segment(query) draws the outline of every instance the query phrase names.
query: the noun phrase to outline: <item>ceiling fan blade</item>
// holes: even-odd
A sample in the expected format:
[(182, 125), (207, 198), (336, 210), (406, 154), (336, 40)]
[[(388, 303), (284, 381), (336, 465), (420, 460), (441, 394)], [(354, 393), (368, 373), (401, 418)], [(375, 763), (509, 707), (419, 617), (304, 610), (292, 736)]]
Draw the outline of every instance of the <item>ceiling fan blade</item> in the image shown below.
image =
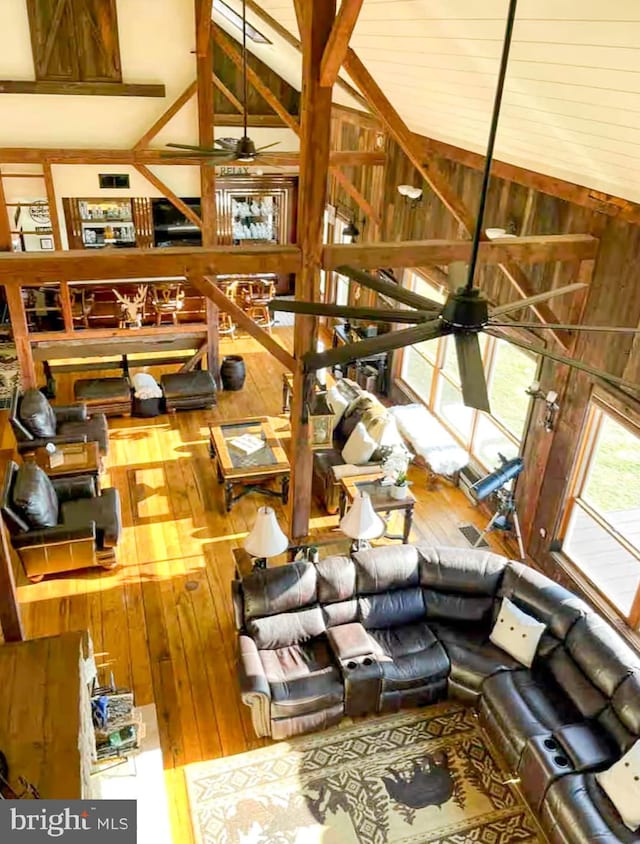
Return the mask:
[(439, 337), (450, 333), (450, 329), (438, 319), (410, 328), (392, 332), (368, 339), (319, 352), (309, 352), (302, 357), (306, 372), (345, 363), (375, 354), (389, 351)]
[(440, 312), (442, 309), (442, 305), (405, 288), (348, 266), (343, 265), (335, 268), (335, 272), (348, 277), (362, 285), (386, 296), (393, 300), (421, 310)]
[(584, 325), (547, 323), (509, 322), (490, 322), (487, 326), (492, 327), (527, 328), (528, 329), (545, 329), (575, 331), (584, 331), (603, 332), (627, 334), (640, 334), (640, 328)]
[(558, 296), (574, 292), (588, 286), (584, 283), (577, 282), (569, 285), (519, 300), (519, 301), (493, 308), (489, 314), (490, 318), (507, 314), (525, 307), (539, 303)]
[(281, 143), (279, 140), (278, 142), (274, 142), (257, 148), (257, 152), (261, 152), (264, 150), (271, 148), (280, 144)]
[(464, 404), (469, 407), (490, 413), (490, 408), (487, 387), (478, 333), (459, 332), (454, 334), (457, 358)]
[(407, 310), (386, 310), (370, 308), (353, 307), (302, 301), (280, 300), (274, 299), (269, 302), (269, 310), (273, 312), (283, 312), (316, 316), (341, 317), (347, 319), (360, 319), (372, 322), (391, 322), (413, 324), (423, 323), (434, 318), (431, 312)]
[(239, 139), (235, 138), (219, 138), (214, 140), (214, 144), (215, 144), (221, 147), (225, 150), (234, 150), (237, 146)]
[(207, 147), (196, 145), (192, 145), (173, 143), (167, 143), (166, 146), (172, 148), (184, 150), (188, 150), (205, 155), (203, 154), (217, 154), (221, 152), (221, 150), (218, 150), (213, 147)]
[(515, 338), (503, 336), (500, 332), (489, 331), (487, 332), (534, 354), (543, 356), (581, 371), (603, 380), (611, 384), (625, 388), (636, 392), (640, 392), (640, 384), (628, 381), (601, 370), (545, 348), (537, 346)]

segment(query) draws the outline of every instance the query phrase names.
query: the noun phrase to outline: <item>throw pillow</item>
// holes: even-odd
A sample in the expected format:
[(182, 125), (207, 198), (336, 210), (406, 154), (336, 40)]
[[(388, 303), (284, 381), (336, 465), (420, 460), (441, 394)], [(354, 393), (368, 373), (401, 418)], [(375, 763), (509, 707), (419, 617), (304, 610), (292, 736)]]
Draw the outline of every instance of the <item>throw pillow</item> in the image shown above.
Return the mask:
[(354, 429), (346, 443), (342, 451), (342, 457), (345, 463), (356, 465), (366, 464), (370, 459), (377, 447), (377, 443), (370, 435), (364, 423), (359, 422)]
[(545, 630), (545, 625), (521, 610), (505, 596), (502, 600), (500, 612), (490, 635), (490, 641), (527, 667), (531, 667), (533, 662), (540, 639)]
[(640, 741), (637, 741), (611, 768), (595, 775), (596, 780), (614, 805), (621, 817), (624, 824), (632, 831), (636, 831), (640, 826)]
[(327, 402), (331, 410), (335, 415), (333, 428), (335, 428), (341, 420), (347, 408), (351, 402), (335, 385), (327, 391)]
[(14, 505), (21, 510), (27, 523), (34, 529), (52, 527), (57, 524), (59, 507), (57, 496), (51, 482), (45, 472), (32, 461), (27, 461), (20, 466), (17, 473), (12, 496)]
[(37, 389), (31, 388), (26, 390), (20, 402), (19, 413), (20, 420), (29, 431), (36, 437), (43, 438), (56, 435), (56, 419), (54, 411), (45, 396)]

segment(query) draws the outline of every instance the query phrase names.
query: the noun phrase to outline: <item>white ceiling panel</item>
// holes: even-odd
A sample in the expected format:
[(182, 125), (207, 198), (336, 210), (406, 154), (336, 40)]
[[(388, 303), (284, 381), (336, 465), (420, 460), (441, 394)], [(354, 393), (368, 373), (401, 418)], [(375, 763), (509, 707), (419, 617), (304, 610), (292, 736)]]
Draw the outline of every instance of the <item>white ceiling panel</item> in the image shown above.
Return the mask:
[[(633, 0), (519, 0), (495, 155), (501, 160), (640, 202), (640, 2)], [(506, 0), (371, 0), (364, 1), (351, 44), (412, 131), (481, 153), (485, 148), (507, 10)], [(297, 38), (298, 32), (292, 0), (261, 0), (261, 7)], [(288, 44), (286, 62), (296, 64), (299, 79), (299, 58)]]

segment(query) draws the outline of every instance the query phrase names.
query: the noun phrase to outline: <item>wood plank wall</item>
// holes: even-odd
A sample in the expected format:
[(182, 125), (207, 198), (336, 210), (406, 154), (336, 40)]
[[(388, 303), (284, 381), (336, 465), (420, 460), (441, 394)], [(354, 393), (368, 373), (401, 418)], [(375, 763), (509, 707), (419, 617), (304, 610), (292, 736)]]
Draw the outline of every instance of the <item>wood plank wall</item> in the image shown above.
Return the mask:
[[(485, 220), (487, 226), (511, 228), (518, 234), (594, 233), (602, 240), (589, 291), (576, 297), (560, 297), (551, 303), (559, 319), (622, 326), (640, 326), (640, 227), (503, 179), (492, 179)], [(542, 368), (542, 388), (558, 390), (560, 409), (554, 433), (546, 433), (542, 425), (543, 408), (536, 402), (523, 451), (527, 467), (518, 484), (520, 511), (528, 551), (546, 573), (559, 580), (566, 580), (547, 550), (561, 513), (594, 382), (585, 375), (548, 362)], [(388, 142), (383, 201), (384, 214), (381, 237), (385, 241), (459, 236), (457, 224), (437, 197), (432, 193), (396, 145)], [(581, 360), (631, 380), (640, 378), (640, 337), (582, 333), (573, 340), (574, 355)], [(481, 173), (450, 159), (436, 160), (474, 213), (478, 203)], [(536, 291), (556, 288), (577, 279), (579, 268), (576, 264), (559, 263), (525, 267)], [(502, 303), (516, 301), (519, 296), (496, 267), (481, 268), (477, 280), (492, 301)], [(622, 401), (629, 417), (640, 425), (640, 400), (607, 388), (599, 388), (600, 394), (611, 395), (613, 403)], [(402, 182), (424, 187), (423, 201), (412, 208), (396, 190)], [(531, 310), (513, 316), (537, 321)]]

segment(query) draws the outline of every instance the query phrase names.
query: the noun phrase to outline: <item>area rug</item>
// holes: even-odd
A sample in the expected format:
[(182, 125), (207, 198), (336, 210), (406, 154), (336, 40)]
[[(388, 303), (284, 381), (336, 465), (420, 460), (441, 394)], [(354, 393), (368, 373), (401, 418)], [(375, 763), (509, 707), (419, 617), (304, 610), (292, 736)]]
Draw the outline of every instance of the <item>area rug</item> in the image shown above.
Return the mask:
[(185, 769), (195, 836), (198, 844), (472, 844), (503, 844), (544, 842), (529, 811), (492, 756), (472, 710), (453, 704), (441, 704), (417, 711), (367, 720), (235, 756), (191, 765)]

